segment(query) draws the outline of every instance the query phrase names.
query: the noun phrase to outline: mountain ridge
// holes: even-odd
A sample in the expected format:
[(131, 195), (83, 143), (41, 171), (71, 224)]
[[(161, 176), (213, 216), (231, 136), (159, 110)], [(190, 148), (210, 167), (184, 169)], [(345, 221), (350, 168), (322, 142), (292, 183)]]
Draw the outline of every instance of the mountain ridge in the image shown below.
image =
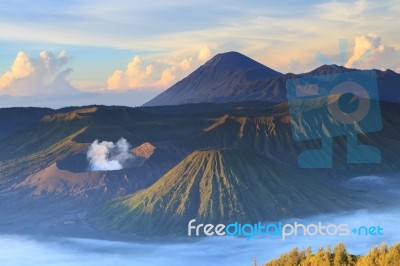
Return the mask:
[(275, 220), (287, 217), (329, 211), (334, 211), (350, 209), (357, 205), (351, 202), (358, 195), (347, 196), (346, 193), (310, 177), (300, 175), (293, 177), (286, 167), (275, 164), (269, 158), (247, 150), (225, 149), (206, 149), (195, 151), (164, 175), (153, 185), (146, 189), (121, 199), (116, 199), (97, 208), (91, 215), (91, 220), (95, 226), (118, 233), (137, 234), (167, 234), (171, 233), (184, 235), (187, 222), (192, 219), (196, 219), (204, 223), (227, 223), (236, 221), (249, 223), (268, 220)]
[(208, 95), (215, 95), (210, 98), (226, 97), (229, 93), (229, 88), (235, 87), (248, 81), (255, 80), (260, 80), (278, 77), (282, 75), (282, 73), (275, 71), (248, 57), (237, 52), (219, 53), (186, 77), (162, 93), (143, 105), (144, 106), (169, 105), (187, 103), (196, 103), (196, 99), (200, 97), (204, 98)]
[[(264, 101), (280, 103), (287, 101), (286, 82), (292, 78), (316, 75), (316, 76), (353, 71), (358, 69), (352, 69), (336, 65), (322, 65), (309, 72), (298, 74), (289, 73), (283, 74), (272, 69), (248, 57), (237, 52), (219, 53), (186, 77), (143, 105), (144, 106), (154, 106), (177, 105), (196, 103), (220, 103), (250, 101)], [(377, 74), (377, 80), (380, 98), (387, 101), (396, 101), (400, 99), (400, 74), (390, 70), (383, 71), (374, 69)]]

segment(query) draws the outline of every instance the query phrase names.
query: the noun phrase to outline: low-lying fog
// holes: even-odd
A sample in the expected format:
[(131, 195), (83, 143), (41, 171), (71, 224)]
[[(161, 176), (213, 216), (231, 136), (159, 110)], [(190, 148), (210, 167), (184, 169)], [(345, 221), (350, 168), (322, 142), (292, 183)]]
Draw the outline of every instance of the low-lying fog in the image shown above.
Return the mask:
[[(400, 241), (400, 232), (397, 227), (400, 220), (400, 208), (376, 210), (362, 210), (332, 215), (320, 215), (308, 217), (304, 219), (292, 219), (285, 222), (292, 222), (297, 221), (305, 224), (322, 222), (324, 224), (328, 223), (340, 224), (344, 223), (349, 224), (350, 228), (362, 226), (380, 226), (384, 228), (382, 236), (360, 236), (353, 234), (346, 236), (307, 236), (289, 237), (286, 241), (282, 241), (280, 237), (266, 237), (247, 240), (243, 238), (217, 237), (200, 238), (196, 241), (188, 243), (147, 243), (119, 242), (102, 240), (62, 238), (36, 239), (24, 236), (6, 235), (0, 236), (0, 259), (1, 265), (13, 266), (17, 265), (30, 266), (72, 266), (81, 265), (88, 266), (143, 265), (150, 266), (169, 265), (173, 266), (236, 265), (252, 265), (255, 256), (260, 265), (265, 262), (294, 247), (304, 248), (311, 245), (315, 251), (319, 246), (333, 245), (340, 242), (344, 242), (351, 253), (358, 254), (363, 254), (372, 247), (379, 244), (383, 241), (388, 244), (393, 244)], [(359, 178), (353, 180), (354, 185), (370, 185), (379, 189), (386, 189), (383, 180), (379, 178)], [(397, 181), (395, 186), (391, 185), (392, 191), (396, 192), (400, 191)], [(392, 190), (397, 187), (397, 191)]]

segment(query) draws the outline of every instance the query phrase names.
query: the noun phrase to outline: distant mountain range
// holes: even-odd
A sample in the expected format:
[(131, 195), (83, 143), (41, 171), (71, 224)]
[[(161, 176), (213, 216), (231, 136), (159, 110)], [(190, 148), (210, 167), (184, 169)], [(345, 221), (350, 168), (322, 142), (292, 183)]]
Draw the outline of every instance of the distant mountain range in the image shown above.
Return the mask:
[[(297, 75), (291, 73), (283, 74), (261, 64), (248, 57), (237, 52), (229, 52), (219, 54), (215, 56), (188, 76), (148, 102), (143, 106), (151, 106), (174, 105), (194, 103), (219, 103), (252, 101), (283, 102), (287, 101), (286, 86), (286, 81), (297, 76), (322, 75), (327, 74), (338, 73), (352, 70), (341, 66), (333, 65), (324, 65), (310, 72)], [(400, 82), (400, 74), (390, 70), (383, 71), (375, 70), (377, 74), (377, 80), (381, 100), (392, 101), (396, 101), (400, 99), (400, 88), (397, 87)]]

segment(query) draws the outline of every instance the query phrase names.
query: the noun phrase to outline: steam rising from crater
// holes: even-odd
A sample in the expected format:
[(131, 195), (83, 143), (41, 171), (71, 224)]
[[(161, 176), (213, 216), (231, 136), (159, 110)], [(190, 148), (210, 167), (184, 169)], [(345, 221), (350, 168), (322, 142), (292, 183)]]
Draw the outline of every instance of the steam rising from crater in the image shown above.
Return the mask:
[(126, 139), (122, 138), (115, 143), (106, 141), (98, 142), (100, 141), (96, 140), (91, 144), (87, 153), (87, 159), (89, 163), (89, 171), (103, 171), (118, 170), (122, 169), (124, 165), (129, 159), (133, 159), (134, 157), (130, 152), (130, 148), (131, 146)]

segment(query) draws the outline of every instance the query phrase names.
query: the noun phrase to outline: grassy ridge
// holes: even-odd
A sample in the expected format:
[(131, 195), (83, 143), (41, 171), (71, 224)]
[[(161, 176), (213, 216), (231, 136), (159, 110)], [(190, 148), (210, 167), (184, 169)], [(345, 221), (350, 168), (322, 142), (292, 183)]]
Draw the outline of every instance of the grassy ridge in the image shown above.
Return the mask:
[(43, 149), (29, 154), (16, 159), (12, 159), (0, 161), (0, 182), (11, 182), (15, 179), (33, 174), (49, 166), (55, 161), (60, 160), (66, 157), (71, 154), (75, 153), (84, 147), (86, 145), (82, 144), (75, 143), (72, 139), (83, 132), (85, 128), (79, 130), (51, 145)]
[(0, 108), (0, 123), (1, 127), (0, 134), (0, 140), (19, 130), (24, 128), (37, 122), (45, 115), (54, 113), (55, 111), (49, 108), (41, 108), (29, 107), (25, 108), (17, 107), (12, 108)]
[(86, 128), (90, 125), (90, 120), (80, 116), (76, 112), (70, 113), (44, 116), (40, 121), (4, 139), (0, 143), (0, 161), (14, 159), (30, 155), (34, 153), (43, 152), (72, 135), (77, 136), (76, 132), (83, 133)]
[(95, 226), (112, 231), (129, 233), (155, 234), (184, 233), (188, 221), (194, 218), (200, 222), (225, 223), (237, 221), (242, 222), (256, 222), (260, 220), (271, 220), (326, 211), (336, 211), (351, 208), (352, 199), (343, 192), (321, 183), (314, 178), (302, 176), (294, 176), (292, 170), (281, 166), (270, 159), (250, 151), (223, 149), (208, 149), (194, 152), (167, 173), (157, 182), (149, 188), (122, 199), (117, 199), (100, 207), (92, 213), (91, 219)]

